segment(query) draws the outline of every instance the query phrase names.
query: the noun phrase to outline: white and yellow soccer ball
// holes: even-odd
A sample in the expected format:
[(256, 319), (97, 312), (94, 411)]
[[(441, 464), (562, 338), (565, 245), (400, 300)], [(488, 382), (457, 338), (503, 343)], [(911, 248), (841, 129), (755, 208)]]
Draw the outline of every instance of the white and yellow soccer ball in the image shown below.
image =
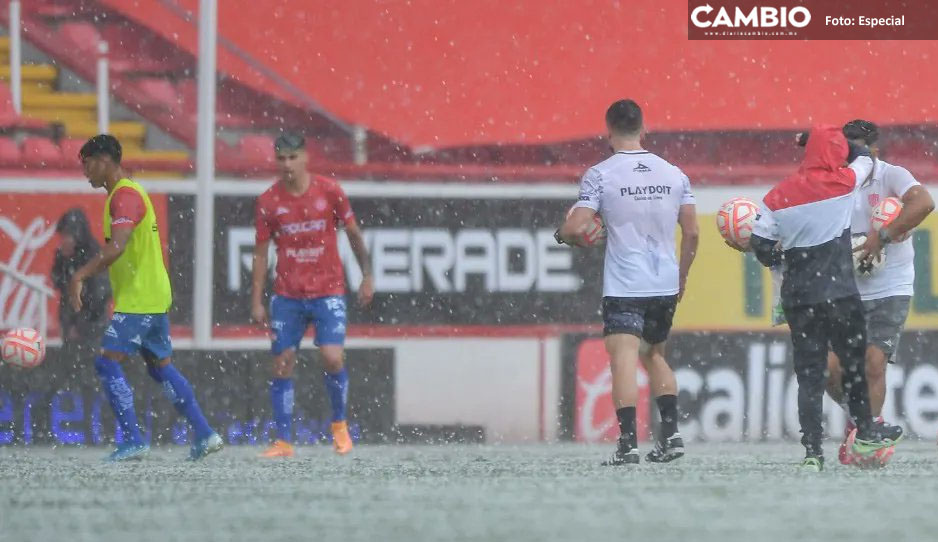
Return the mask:
[(21, 368), (30, 369), (35, 367), (42, 363), (46, 354), (44, 339), (36, 330), (29, 328), (17, 328), (9, 331), (4, 335), (0, 344), (0, 358), (4, 363)]
[(756, 217), (759, 211), (759, 204), (747, 198), (738, 197), (728, 201), (721, 206), (716, 217), (716, 221), (719, 232), (724, 239), (738, 245), (743, 245), (749, 240)]
[(851, 239), (853, 254), (853, 263), (856, 274), (864, 276), (869, 276), (875, 273), (885, 265), (886, 259), (886, 255), (884, 250), (880, 251), (879, 255), (873, 258), (868, 262), (861, 261), (860, 258), (862, 251), (856, 251), (856, 249), (863, 245), (867, 239), (867, 234), (852, 234)]

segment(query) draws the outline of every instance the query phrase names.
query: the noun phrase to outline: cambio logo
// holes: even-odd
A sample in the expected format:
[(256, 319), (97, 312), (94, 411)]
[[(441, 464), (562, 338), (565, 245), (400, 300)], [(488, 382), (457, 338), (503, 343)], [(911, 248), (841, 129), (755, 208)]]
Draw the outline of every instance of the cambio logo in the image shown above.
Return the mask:
[(756, 6), (747, 11), (737, 6), (732, 8), (732, 14), (724, 5), (717, 9), (708, 4), (696, 7), (691, 13), (691, 21), (697, 28), (726, 28), (730, 29), (747, 28), (785, 28), (789, 27), (800, 28), (806, 27), (811, 22), (811, 14), (807, 7), (799, 6), (790, 8), (786, 7)]

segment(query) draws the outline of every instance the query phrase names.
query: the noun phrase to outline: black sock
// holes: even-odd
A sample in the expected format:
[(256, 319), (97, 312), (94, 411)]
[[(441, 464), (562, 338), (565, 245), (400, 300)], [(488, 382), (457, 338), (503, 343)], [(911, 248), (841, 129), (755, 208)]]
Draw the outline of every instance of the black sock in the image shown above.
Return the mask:
[(661, 417), (660, 434), (661, 439), (663, 440), (668, 438), (677, 432), (678, 409), (677, 408), (677, 396), (673, 395), (663, 395), (656, 398), (657, 403)]
[(637, 437), (635, 428), (636, 424), (636, 407), (624, 407), (616, 410), (616, 414), (618, 419), (621, 433), (620, 438), (620, 443), (627, 443), (633, 449), (637, 448)]

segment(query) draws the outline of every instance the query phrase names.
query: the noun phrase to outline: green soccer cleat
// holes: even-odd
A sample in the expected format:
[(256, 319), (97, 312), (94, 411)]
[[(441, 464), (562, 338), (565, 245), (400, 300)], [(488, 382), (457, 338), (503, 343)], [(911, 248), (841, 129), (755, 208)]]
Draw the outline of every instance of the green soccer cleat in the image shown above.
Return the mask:
[(861, 460), (869, 460), (882, 450), (896, 446), (896, 442), (888, 439), (872, 440), (862, 440), (856, 437), (851, 448), (853, 454)]
[(800, 470), (803, 472), (818, 473), (823, 470), (823, 457), (806, 457), (803, 461), (800, 466)]

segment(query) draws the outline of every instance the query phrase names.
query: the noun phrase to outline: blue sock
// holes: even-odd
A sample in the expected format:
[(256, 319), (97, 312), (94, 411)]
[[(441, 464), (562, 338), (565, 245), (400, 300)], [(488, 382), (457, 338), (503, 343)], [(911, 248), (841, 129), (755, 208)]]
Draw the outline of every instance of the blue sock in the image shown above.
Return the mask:
[(339, 372), (335, 373), (324, 372), (324, 379), (326, 388), (329, 395), (332, 411), (332, 422), (344, 421), (346, 418), (346, 407), (348, 391), (348, 375), (347, 370), (343, 367)]
[(95, 369), (100, 379), (103, 390), (108, 399), (122, 432), (124, 443), (139, 445), (144, 443), (136, 417), (133, 399), (133, 391), (126, 379), (119, 363), (100, 355), (95, 361)]
[(292, 378), (276, 378), (270, 381), (270, 395), (277, 431), (278, 439), (288, 442), (292, 442), (292, 420), (294, 405), (294, 384)]
[(155, 368), (155, 376), (151, 371), (151, 376), (155, 379), (162, 382), (165, 394), (173, 403), (177, 411), (187, 419), (195, 433), (196, 438), (200, 440), (209, 436), (214, 432), (209, 425), (196, 401), (192, 387), (183, 375), (170, 363), (165, 366)]
[(146, 363), (147, 372), (152, 379), (158, 383), (162, 384), (164, 379), (160, 376), (158, 368), (155, 364), (151, 363)]

